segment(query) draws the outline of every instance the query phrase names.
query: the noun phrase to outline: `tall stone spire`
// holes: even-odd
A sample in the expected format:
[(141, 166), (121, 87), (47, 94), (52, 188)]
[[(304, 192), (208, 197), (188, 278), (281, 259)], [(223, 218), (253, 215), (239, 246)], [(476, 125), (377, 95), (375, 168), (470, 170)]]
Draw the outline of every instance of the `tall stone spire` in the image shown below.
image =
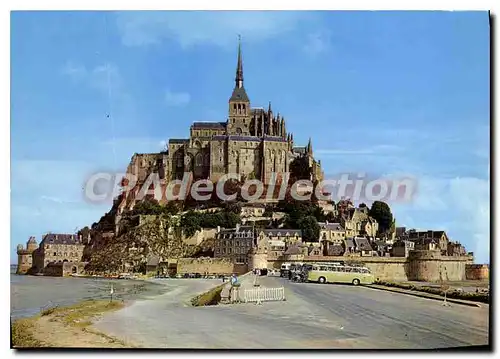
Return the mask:
[(237, 63), (236, 76), (235, 80), (237, 89), (238, 88), (242, 88), (243, 86), (243, 68), (241, 50), (241, 37), (242, 36), (238, 35), (239, 44), (238, 45), (238, 56)]

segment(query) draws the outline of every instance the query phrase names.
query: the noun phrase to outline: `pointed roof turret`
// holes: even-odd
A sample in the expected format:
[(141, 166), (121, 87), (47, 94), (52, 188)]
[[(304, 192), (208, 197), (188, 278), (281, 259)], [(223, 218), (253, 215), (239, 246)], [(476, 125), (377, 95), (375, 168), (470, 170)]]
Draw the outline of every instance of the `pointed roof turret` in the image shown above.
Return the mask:
[(243, 68), (241, 50), (241, 36), (239, 36), (238, 55), (236, 74), (235, 81), (235, 87), (233, 90), (230, 100), (230, 102), (250, 102), (243, 85)]
[(310, 136), (309, 141), (307, 147), (307, 153), (312, 155), (312, 143), (311, 138)]

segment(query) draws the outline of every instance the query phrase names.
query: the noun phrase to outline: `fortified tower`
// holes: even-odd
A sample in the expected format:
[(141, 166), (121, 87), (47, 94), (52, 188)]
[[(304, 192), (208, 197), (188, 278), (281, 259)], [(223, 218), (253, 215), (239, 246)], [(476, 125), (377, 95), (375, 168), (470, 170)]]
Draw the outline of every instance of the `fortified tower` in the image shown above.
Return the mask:
[(32, 253), (39, 247), (34, 236), (31, 236), (27, 242), (26, 249), (20, 243), (17, 247), (18, 263), (16, 274), (23, 274), (27, 273), (32, 266), (33, 261), (32, 260)]

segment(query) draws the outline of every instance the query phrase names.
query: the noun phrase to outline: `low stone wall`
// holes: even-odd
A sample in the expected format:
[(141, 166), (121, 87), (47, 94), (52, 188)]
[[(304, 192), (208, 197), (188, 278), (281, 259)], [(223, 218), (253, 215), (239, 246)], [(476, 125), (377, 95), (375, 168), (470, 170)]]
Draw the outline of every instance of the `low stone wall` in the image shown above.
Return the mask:
[(247, 265), (243, 264), (236, 264), (229, 261), (225, 259), (213, 258), (179, 258), (177, 262), (177, 273), (182, 274), (188, 273), (213, 274), (217, 275), (220, 274), (224, 274), (229, 275), (233, 273), (241, 274), (246, 273), (248, 269)]
[[(411, 251), (412, 255), (408, 258), (400, 257), (375, 257), (319, 256), (297, 256), (294, 261), (307, 263), (314, 262), (336, 262), (340, 261), (361, 263), (371, 270), (374, 275), (376, 280), (393, 281), (404, 281), (413, 280), (418, 281), (437, 282), (442, 280), (449, 281), (460, 281), (465, 280), (466, 266), (472, 262), (473, 258), (468, 256), (456, 257), (441, 256), (438, 251)], [(290, 260), (274, 260), (268, 259), (267, 268), (280, 268), (281, 264)]]
[(82, 262), (63, 262), (59, 263), (49, 263), (43, 270), (43, 274), (46, 276), (69, 276), (73, 274), (83, 274), (86, 263)]
[(467, 264), (465, 269), (466, 273), (466, 279), (469, 280), (485, 280), (489, 279), (489, 266), (485, 264)]
[(359, 257), (332, 256), (328, 257), (318, 256), (308, 256), (304, 258), (304, 262), (337, 262), (335, 261), (354, 262), (361, 263), (368, 268), (369, 268), (374, 275), (376, 280), (386, 280), (403, 281), (408, 280), (408, 266), (406, 258), (390, 257)]

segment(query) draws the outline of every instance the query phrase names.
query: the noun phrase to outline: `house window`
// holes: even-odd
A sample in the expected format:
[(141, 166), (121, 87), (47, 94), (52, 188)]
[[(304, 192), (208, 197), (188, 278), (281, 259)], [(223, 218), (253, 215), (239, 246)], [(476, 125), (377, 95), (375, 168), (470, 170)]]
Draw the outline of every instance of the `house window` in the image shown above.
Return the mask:
[(57, 253), (55, 251), (53, 255), (56, 256), (57, 256)]

